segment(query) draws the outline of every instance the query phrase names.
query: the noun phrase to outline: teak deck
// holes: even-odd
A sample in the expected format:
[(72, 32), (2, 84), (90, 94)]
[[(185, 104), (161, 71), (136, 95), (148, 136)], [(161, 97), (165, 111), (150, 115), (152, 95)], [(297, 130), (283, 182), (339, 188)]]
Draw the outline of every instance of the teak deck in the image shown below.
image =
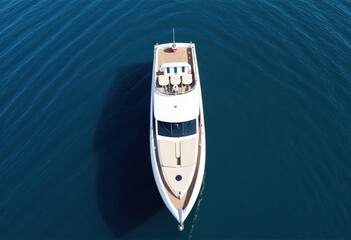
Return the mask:
[(172, 49), (168, 48), (164, 49), (158, 49), (158, 67), (165, 63), (180, 62), (186, 62), (190, 64), (192, 67), (192, 53), (191, 48), (181, 47), (180, 47), (175, 51), (173, 53)]
[(156, 155), (157, 166), (159, 170), (163, 184), (165, 187), (167, 191), (167, 195), (176, 209), (182, 209), (186, 208), (187, 205), (193, 192), (194, 188), (196, 182), (199, 169), (200, 162), (201, 156), (202, 130), (201, 132), (202, 121), (204, 121), (200, 118), (199, 117), (198, 135), (199, 141), (197, 157), (196, 162), (196, 166), (193, 178), (188, 190), (184, 196), (180, 199), (175, 196), (172, 192), (163, 176), (162, 171), (160, 160), (158, 154), (158, 150), (156, 141), (156, 135), (154, 131), (154, 144), (155, 148), (154, 151), (156, 152), (155, 157)]

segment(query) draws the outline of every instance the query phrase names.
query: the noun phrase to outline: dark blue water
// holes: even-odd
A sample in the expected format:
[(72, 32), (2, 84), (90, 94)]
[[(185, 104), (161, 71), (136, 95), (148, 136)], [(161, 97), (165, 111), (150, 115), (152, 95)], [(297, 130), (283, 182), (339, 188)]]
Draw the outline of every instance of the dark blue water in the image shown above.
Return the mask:
[[(0, 238), (8, 239), (29, 238), (41, 239), (114, 238), (295, 238), (351, 238), (351, 2), (346, 0), (292, 1), (112, 1), (93, 0), (89, 1), (1, 0), (0, 5)], [(185, 232), (178, 232), (176, 222), (163, 204), (153, 180), (148, 147), (149, 106), (153, 45), (171, 41), (173, 26), (176, 30), (177, 42), (196, 42), (204, 104), (207, 135), (207, 159), (205, 184), (198, 202), (186, 222)]]

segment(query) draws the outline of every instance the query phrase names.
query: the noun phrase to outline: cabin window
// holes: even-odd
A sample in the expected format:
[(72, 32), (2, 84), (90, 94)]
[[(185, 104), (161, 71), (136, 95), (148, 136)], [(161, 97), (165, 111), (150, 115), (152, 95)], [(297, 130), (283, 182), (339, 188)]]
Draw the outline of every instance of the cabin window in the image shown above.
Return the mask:
[(174, 67), (174, 73), (177, 74), (177, 67)]
[(170, 68), (168, 66), (167, 68), (167, 72), (169, 75), (170, 71)]
[(182, 70), (182, 72), (185, 73), (185, 67), (183, 65)]
[(172, 123), (160, 121), (158, 121), (158, 134), (162, 136), (173, 137), (181, 137), (196, 134), (196, 119), (194, 119), (189, 121), (176, 123)]

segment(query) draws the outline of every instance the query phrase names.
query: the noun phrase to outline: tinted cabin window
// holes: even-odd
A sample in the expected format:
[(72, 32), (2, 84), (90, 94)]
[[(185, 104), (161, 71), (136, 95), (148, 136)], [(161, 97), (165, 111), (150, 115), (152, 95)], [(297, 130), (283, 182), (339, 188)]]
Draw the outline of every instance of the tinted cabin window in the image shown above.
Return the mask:
[(175, 67), (174, 70), (175, 74), (177, 74), (177, 67)]
[(182, 70), (182, 72), (185, 73), (185, 67), (183, 65)]
[(177, 123), (170, 123), (166, 122), (158, 121), (158, 134), (162, 136), (173, 137), (181, 137), (196, 134), (196, 119), (188, 121)]
[(167, 72), (169, 75), (170, 71), (170, 68), (168, 66), (167, 68)]

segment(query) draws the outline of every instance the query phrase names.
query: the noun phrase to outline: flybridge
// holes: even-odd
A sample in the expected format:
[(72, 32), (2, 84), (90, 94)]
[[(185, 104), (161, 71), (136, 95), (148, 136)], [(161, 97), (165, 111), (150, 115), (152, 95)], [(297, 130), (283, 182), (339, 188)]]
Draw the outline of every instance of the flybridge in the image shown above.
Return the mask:
[(163, 92), (167, 94), (180, 94), (188, 92), (188, 91), (192, 89), (189, 87), (193, 81), (191, 72), (190, 74), (189, 72), (191, 71), (191, 67), (189, 63), (183, 62), (176, 62), (172, 63), (164, 63), (160, 68), (160, 72), (164, 73), (158, 77), (158, 84), (163, 87), (162, 88)]

